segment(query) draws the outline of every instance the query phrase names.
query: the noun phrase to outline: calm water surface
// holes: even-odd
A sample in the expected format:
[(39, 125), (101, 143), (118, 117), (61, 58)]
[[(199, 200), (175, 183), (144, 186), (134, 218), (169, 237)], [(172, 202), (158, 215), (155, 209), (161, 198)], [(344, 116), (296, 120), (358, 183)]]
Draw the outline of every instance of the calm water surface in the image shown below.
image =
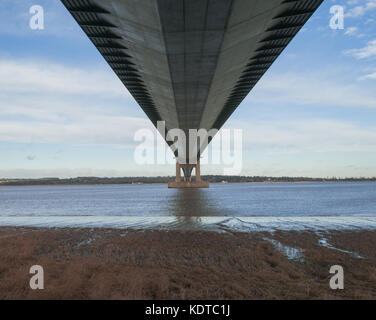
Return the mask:
[(361, 182), (359, 183), (296, 183), (260, 184), (212, 184), (209, 189), (189, 189), (182, 190), (168, 189), (166, 185), (116, 185), (94, 186), (37, 186), (15, 187), (0, 187), (0, 216), (54, 216), (59, 215), (128, 216), (237, 216), (273, 216), (364, 215), (376, 215), (376, 182)]
[(62, 217), (66, 219), (78, 217), (113, 217), (128, 217), (133, 218), (162, 217), (180, 219), (192, 217), (235, 217), (242, 219), (248, 217), (313, 217), (324, 216), (345, 217), (367, 216), (376, 218), (376, 182), (355, 182), (353, 183), (287, 183), (265, 184), (212, 184), (209, 189), (188, 189), (182, 190), (168, 189), (166, 185), (122, 185), (88, 186), (50, 186), (0, 187), (0, 223), (6, 221), (7, 217), (33, 217), (43, 219), (50, 217)]

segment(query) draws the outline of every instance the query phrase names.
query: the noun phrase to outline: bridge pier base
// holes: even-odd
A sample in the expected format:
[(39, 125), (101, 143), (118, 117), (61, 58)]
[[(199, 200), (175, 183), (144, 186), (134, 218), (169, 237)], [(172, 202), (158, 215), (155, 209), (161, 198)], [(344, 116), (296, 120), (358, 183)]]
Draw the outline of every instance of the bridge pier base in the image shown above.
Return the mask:
[[(200, 162), (198, 159), (197, 164), (182, 164), (176, 163), (176, 180), (173, 182), (169, 182), (168, 184), (168, 188), (207, 188), (209, 187), (209, 183), (201, 180), (200, 171)], [(192, 181), (191, 173), (194, 168), (195, 170), (195, 179), (196, 180)], [(182, 168), (184, 173), (183, 181), (182, 182), (181, 172)]]

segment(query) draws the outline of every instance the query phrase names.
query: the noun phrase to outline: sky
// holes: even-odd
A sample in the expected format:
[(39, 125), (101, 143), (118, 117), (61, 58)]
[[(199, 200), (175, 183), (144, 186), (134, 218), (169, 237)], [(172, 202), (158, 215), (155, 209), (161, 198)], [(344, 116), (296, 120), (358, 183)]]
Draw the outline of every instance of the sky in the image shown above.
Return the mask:
[[(0, 0), (0, 178), (21, 178), (99, 176), (143, 176), (174, 175), (175, 167), (170, 164), (139, 164), (134, 160), (135, 149), (139, 143), (134, 138), (135, 131), (153, 126), (129, 93), (67, 11), (58, 0)], [(311, 18), (225, 124), (225, 128), (243, 130), (242, 175), (259, 176), (362, 177), (376, 177), (376, 0), (326, 0)], [(32, 5), (41, 5), (44, 9), (44, 30), (31, 30), (29, 23), (31, 16), (29, 10)], [(332, 16), (329, 10), (334, 4), (344, 7), (344, 29), (334, 30), (328, 25)], [(202, 165), (201, 174), (223, 174), (223, 166)]]

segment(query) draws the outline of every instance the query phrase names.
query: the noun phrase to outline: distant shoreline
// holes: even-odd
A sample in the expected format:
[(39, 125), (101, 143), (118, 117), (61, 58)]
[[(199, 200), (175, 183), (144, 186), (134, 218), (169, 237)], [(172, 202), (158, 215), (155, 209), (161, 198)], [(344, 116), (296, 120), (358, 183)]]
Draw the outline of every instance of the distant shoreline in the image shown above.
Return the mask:
[[(63, 178), (65, 179), (55, 178), (27, 179), (0, 179), (0, 186), (52, 186), (57, 185), (61, 186), (68, 185), (121, 185), (146, 185), (165, 184), (176, 179), (173, 177), (125, 177), (111, 178), (89, 177), (78, 177), (76, 178)], [(285, 183), (296, 183), (319, 182), (363, 182), (376, 181), (376, 177), (368, 178), (364, 178), (360, 177), (356, 178), (321, 178), (299, 177), (277, 177), (255, 176), (232, 176), (212, 175), (202, 176), (203, 181), (207, 181), (211, 184), (258, 183), (266, 184)]]
[[(99, 184), (101, 183), (93, 184), (35, 184), (4, 184), (0, 183), (0, 188), (3, 187), (47, 187), (80, 186), (135, 186), (133, 187), (142, 186), (147, 186), (166, 185), (167, 189), (167, 183), (147, 183), (137, 184), (119, 183)], [(253, 185), (261, 184), (265, 185), (282, 184), (291, 184), (314, 183), (340, 183), (363, 182), (372, 182), (376, 183), (376, 180), (355, 180), (351, 181), (298, 181), (288, 182), (290, 181), (282, 182), (232, 182), (226, 183), (214, 182), (209, 185), (223, 185), (230, 184), (228, 185), (243, 184), (241, 185), (248, 184), (255, 184)]]

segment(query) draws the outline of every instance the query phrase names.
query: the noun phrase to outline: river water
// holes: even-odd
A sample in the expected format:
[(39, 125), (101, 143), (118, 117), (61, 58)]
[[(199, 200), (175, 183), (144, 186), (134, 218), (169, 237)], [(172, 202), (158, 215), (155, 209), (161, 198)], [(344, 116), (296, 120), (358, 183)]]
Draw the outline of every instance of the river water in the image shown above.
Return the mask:
[(124, 228), (128, 227), (139, 228), (151, 227), (164, 228), (197, 228), (218, 229), (229, 228), (239, 230), (272, 229), (371, 228), (376, 228), (376, 182), (347, 182), (329, 183), (282, 183), (212, 184), (209, 189), (168, 189), (166, 185), (106, 185), (84, 186), (0, 186), (0, 225), (7, 226), (14, 225), (64, 227), (109, 227)]

